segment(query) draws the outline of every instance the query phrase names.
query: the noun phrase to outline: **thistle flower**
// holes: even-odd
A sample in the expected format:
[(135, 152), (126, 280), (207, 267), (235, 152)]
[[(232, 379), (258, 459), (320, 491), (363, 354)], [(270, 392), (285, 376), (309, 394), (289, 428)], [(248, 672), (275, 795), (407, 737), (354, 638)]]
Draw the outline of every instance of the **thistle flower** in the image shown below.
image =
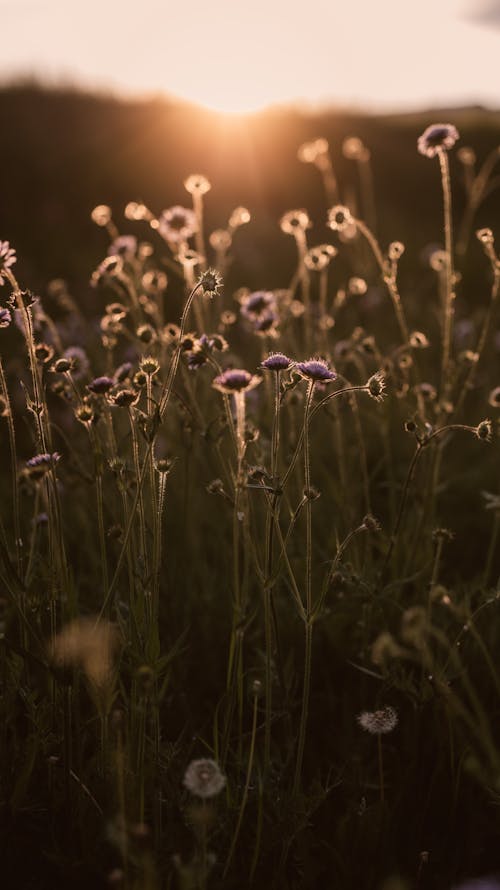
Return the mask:
[(349, 209), (343, 205), (336, 205), (328, 211), (328, 218), (327, 223), (328, 227), (335, 231), (341, 232), (345, 231), (355, 223), (354, 219)]
[(301, 376), (315, 383), (329, 383), (334, 381), (337, 376), (329, 367), (326, 361), (319, 359), (311, 359), (307, 361), (296, 363), (295, 366)]
[(190, 793), (197, 797), (204, 799), (210, 798), (219, 794), (225, 786), (226, 779), (216, 761), (209, 759), (199, 759), (191, 762), (186, 771), (183, 780), (184, 785)]
[(223, 285), (223, 279), (219, 272), (215, 269), (209, 268), (200, 276), (198, 283), (201, 287), (205, 296), (212, 298), (218, 295)]
[(366, 731), (372, 734), (379, 735), (391, 732), (396, 726), (398, 722), (398, 718), (396, 710), (390, 706), (385, 706), (384, 708), (371, 712), (365, 711), (359, 714), (357, 719), (360, 726)]
[(7, 241), (0, 241), (0, 286), (6, 278), (5, 272), (15, 264), (17, 259), (15, 250), (9, 246), (11, 244)]
[(425, 156), (431, 158), (437, 155), (439, 151), (443, 150), (447, 151), (451, 149), (459, 138), (459, 133), (455, 126), (450, 124), (434, 124), (429, 126), (419, 138), (417, 143), (419, 152)]
[(167, 209), (162, 212), (158, 221), (158, 233), (167, 241), (176, 244), (182, 241), (187, 241), (197, 230), (197, 224), (196, 217), (193, 211), (180, 205), (176, 205)]
[(257, 386), (261, 383), (261, 378), (255, 375), (252, 375), (247, 371), (243, 369), (228, 369), (216, 377), (212, 382), (212, 386), (219, 391), (226, 394), (230, 394), (241, 393), (249, 391)]
[(211, 185), (208, 179), (203, 174), (192, 174), (184, 180), (184, 188), (192, 195), (197, 194), (202, 195), (206, 194), (211, 189)]
[(275, 353), (270, 353), (268, 357), (261, 363), (261, 367), (271, 371), (278, 372), (290, 370), (294, 363), (292, 360), (282, 353), (277, 352)]
[(108, 256), (120, 256), (125, 260), (129, 260), (133, 258), (137, 251), (137, 238), (132, 235), (123, 235), (115, 239), (111, 244), (108, 250)]

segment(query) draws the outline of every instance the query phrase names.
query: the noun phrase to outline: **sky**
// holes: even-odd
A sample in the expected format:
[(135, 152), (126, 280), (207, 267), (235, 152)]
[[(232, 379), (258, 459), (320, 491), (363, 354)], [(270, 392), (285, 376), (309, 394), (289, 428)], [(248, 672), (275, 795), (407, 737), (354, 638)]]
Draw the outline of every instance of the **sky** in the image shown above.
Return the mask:
[(282, 103), (347, 106), (377, 110), (397, 110), (477, 104), (500, 108), (500, 0), (188, 0), (0, 0), (0, 81), (33, 76), (54, 84), (76, 84), (130, 95), (168, 93), (224, 112), (244, 112)]

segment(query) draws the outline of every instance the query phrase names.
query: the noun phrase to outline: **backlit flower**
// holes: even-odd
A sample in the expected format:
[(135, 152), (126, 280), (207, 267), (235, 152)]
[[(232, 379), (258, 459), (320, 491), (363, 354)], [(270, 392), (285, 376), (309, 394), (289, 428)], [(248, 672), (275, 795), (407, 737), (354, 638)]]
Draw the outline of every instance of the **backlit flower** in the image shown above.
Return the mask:
[(302, 377), (314, 382), (329, 383), (336, 379), (336, 374), (329, 367), (326, 361), (319, 359), (311, 359), (307, 361), (296, 363), (296, 369), (298, 370)]
[(418, 151), (423, 155), (430, 158), (434, 157), (440, 150), (450, 150), (459, 138), (459, 133), (455, 126), (451, 124), (433, 124), (427, 128), (418, 140)]
[(333, 231), (343, 232), (353, 225), (354, 221), (350, 209), (343, 205), (337, 205), (328, 210), (328, 219), (327, 224)]
[(279, 352), (275, 353), (271, 353), (260, 365), (267, 370), (278, 372), (289, 370), (293, 365), (293, 361), (284, 354)]
[(183, 784), (192, 795), (205, 799), (213, 797), (219, 794), (225, 786), (226, 779), (216, 761), (209, 759), (199, 759), (191, 762), (186, 771), (183, 780)]
[(225, 394), (231, 394), (250, 391), (261, 383), (261, 378), (255, 375), (252, 375), (247, 371), (243, 369), (229, 369), (220, 374), (214, 379), (212, 384), (214, 388)]
[(17, 258), (15, 250), (10, 247), (10, 243), (7, 241), (0, 241), (0, 283), (1, 285), (6, 278), (5, 272), (15, 264)]
[(158, 223), (158, 232), (165, 240), (173, 243), (177, 243), (188, 240), (197, 230), (196, 216), (192, 210), (183, 207), (179, 205), (176, 205), (163, 211), (160, 216)]
[(369, 733), (379, 735), (391, 732), (396, 726), (398, 722), (398, 718), (396, 710), (390, 706), (385, 706), (384, 708), (371, 712), (365, 711), (360, 714), (357, 719), (360, 726)]

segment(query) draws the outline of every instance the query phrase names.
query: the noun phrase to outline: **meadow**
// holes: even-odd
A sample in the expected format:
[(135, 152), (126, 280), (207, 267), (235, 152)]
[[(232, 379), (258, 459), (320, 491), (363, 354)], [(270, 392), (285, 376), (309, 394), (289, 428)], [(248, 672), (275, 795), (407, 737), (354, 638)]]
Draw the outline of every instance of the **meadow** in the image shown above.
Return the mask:
[[(20, 90), (0, 97), (11, 109), (3, 152), (29, 152), (37, 161), (6, 171), (0, 237), (0, 493), (0, 808), (3, 830), (2, 872), (6, 888), (115, 887), (137, 890), (267, 887), (403, 890), (451, 887), (500, 870), (499, 600), (500, 556), (499, 426), (500, 384), (498, 213), (498, 120), (476, 124), (478, 152), (465, 141), (460, 123), (366, 121), (334, 143), (319, 132), (298, 140), (299, 123), (285, 129), (294, 149), (245, 181), (237, 155), (227, 167), (232, 190), (241, 179), (242, 202), (230, 205), (222, 160), (217, 180), (199, 163), (170, 145), (180, 175), (171, 195), (155, 195), (157, 170), (140, 194), (126, 162), (116, 171), (111, 151), (92, 182), (57, 164), (55, 143), (43, 154), (50, 128), (37, 130), (38, 148), (22, 139), (11, 110), (27, 101)], [(53, 174), (75, 228), (47, 212)], [(277, 211), (263, 183), (267, 174), (280, 194), (294, 197)], [(92, 126), (88, 144), (104, 132)], [(378, 177), (377, 145), (385, 163)]]

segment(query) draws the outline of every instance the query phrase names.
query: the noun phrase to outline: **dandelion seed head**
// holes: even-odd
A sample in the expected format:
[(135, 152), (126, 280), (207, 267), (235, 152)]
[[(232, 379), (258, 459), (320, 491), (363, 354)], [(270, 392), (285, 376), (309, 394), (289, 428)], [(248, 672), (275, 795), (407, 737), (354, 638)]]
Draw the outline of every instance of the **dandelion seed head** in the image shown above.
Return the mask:
[(306, 210), (302, 209), (288, 211), (288, 212), (283, 215), (280, 221), (280, 228), (285, 234), (296, 235), (300, 232), (303, 232), (311, 226), (310, 218)]
[(295, 366), (301, 376), (315, 383), (319, 382), (324, 383), (329, 383), (335, 380), (337, 376), (329, 367), (326, 361), (314, 358), (303, 362), (298, 362)]
[(459, 133), (455, 126), (451, 124), (439, 124), (430, 125), (419, 138), (417, 144), (419, 152), (425, 156), (431, 158), (437, 155), (439, 151), (443, 150), (447, 151), (451, 149), (459, 138)]
[(221, 291), (223, 284), (223, 280), (221, 275), (217, 270), (210, 268), (201, 274), (198, 282), (205, 296), (212, 298), (216, 297)]
[(353, 218), (349, 208), (343, 205), (336, 205), (328, 211), (327, 225), (334, 231), (343, 232), (347, 230), (351, 225), (355, 224), (354, 218)]
[(293, 361), (283, 353), (277, 352), (275, 353), (270, 353), (266, 359), (262, 361), (261, 366), (267, 370), (278, 372), (289, 370), (293, 365)]
[(209, 759), (199, 759), (191, 762), (186, 771), (183, 780), (183, 784), (190, 793), (197, 797), (204, 799), (210, 798), (217, 795), (222, 791), (226, 784), (226, 779), (216, 761)]
[(316, 163), (318, 159), (325, 156), (329, 150), (329, 144), (327, 139), (321, 137), (304, 143), (299, 148), (297, 154), (298, 159), (303, 163)]
[(201, 174), (192, 174), (184, 180), (184, 186), (187, 192), (194, 196), (196, 194), (203, 195), (209, 192), (211, 188), (211, 185), (207, 177)]
[(390, 706), (386, 706), (373, 712), (365, 711), (360, 713), (357, 719), (360, 726), (366, 731), (372, 734), (378, 735), (390, 733), (396, 726), (398, 722), (398, 716), (396, 710)]
[(26, 466), (29, 476), (34, 479), (42, 479), (50, 470), (54, 469), (62, 457), (59, 452), (54, 452), (52, 453), (42, 453), (37, 455), (26, 461)]
[(247, 371), (243, 369), (228, 369), (213, 379), (212, 386), (221, 392), (227, 394), (246, 392), (253, 389), (261, 383), (261, 378), (255, 375), (252, 375)]

